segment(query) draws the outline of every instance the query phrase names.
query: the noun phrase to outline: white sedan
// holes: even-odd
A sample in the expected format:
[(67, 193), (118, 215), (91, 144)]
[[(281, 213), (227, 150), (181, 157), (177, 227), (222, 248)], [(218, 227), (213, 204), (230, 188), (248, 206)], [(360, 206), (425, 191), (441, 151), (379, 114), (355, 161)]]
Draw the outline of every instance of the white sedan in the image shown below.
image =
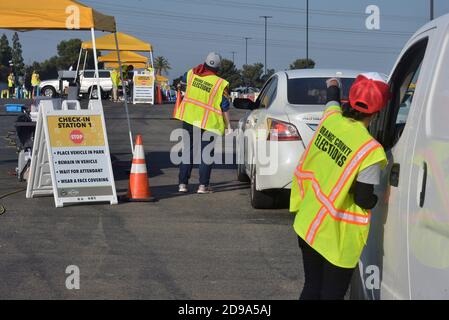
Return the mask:
[(264, 86), (257, 100), (253, 102), (248, 99), (235, 99), (234, 108), (251, 110), (239, 123), (237, 145), (238, 180), (242, 182), (251, 182), (251, 205), (257, 209), (270, 208), (276, 205), (277, 200), (281, 194), (289, 193), (295, 169), (302, 154), (313, 137), (321, 119), (326, 103), (326, 80), (335, 77), (340, 78), (343, 89), (343, 100), (347, 98), (350, 87), (355, 79), (363, 71), (346, 70), (304, 69), (278, 72), (269, 79)]

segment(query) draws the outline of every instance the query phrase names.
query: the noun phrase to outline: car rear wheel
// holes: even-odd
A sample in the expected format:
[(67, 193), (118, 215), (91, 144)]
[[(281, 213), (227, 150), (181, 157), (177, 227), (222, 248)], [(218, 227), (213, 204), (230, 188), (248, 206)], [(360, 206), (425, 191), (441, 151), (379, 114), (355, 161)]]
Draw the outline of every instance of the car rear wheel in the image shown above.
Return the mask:
[(102, 99), (104, 100), (108, 100), (111, 95), (111, 92), (103, 92), (102, 95)]
[(95, 85), (95, 87), (90, 88), (89, 92), (89, 96), (93, 99), (98, 99), (98, 89)]
[(254, 209), (270, 209), (274, 207), (275, 203), (276, 196), (273, 194), (269, 192), (265, 191), (259, 191), (256, 189), (257, 181), (255, 170), (252, 171), (254, 171), (252, 175), (250, 193), (251, 200), (251, 204)]
[(52, 98), (56, 96), (56, 91), (53, 87), (49, 86), (47, 86), (41, 89), (43, 96), (47, 97), (51, 97)]

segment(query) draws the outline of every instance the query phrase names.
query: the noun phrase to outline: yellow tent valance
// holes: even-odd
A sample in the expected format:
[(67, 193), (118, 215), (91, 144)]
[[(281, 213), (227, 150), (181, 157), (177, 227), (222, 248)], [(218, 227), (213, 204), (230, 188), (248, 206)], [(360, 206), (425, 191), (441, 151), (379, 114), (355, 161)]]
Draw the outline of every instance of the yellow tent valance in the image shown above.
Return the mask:
[(169, 80), (169, 79), (161, 75), (156, 75), (156, 81), (161, 83), (164, 82), (168, 82)]
[(50, 30), (87, 30), (93, 28), (100, 31), (115, 32), (116, 28), (115, 18), (111, 16), (107, 16), (100, 13), (91, 8), (73, 0), (22, 0), (18, 1), (10, 0), (0, 0), (0, 29), (11, 29), (23, 31), (43, 29)]
[[(140, 63), (148, 63), (149, 58), (134, 52), (126, 51), (122, 51), (124, 52), (120, 52), (120, 59), (122, 63), (131, 63), (135, 62)], [(100, 57), (99, 56), (99, 61), (102, 62), (118, 62), (118, 56), (117, 52), (112, 52), (108, 54)]]
[[(133, 62), (131, 63), (125, 63), (121, 66), (130, 65), (131, 65), (136, 69), (145, 69), (147, 68), (147, 64), (145, 63), (137, 62)], [(116, 62), (108, 62), (110, 63), (105, 63), (105, 68), (112, 69), (117, 69), (119, 68), (119, 64)]]
[[(139, 39), (129, 35), (119, 32), (118, 31), (117, 35), (119, 46), (119, 51), (130, 51), (151, 52), (152, 48), (151, 44), (145, 42)], [(109, 34), (102, 37), (96, 39), (96, 46), (98, 50), (113, 51), (117, 51), (116, 44), (114, 34)], [(93, 49), (92, 42), (85, 42), (81, 45), (83, 49)]]

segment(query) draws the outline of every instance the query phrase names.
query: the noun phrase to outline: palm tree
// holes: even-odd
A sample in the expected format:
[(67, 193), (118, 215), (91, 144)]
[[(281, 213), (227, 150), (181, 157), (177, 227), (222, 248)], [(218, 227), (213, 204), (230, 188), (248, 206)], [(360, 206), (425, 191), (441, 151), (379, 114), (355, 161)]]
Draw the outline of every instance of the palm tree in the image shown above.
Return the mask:
[(168, 61), (165, 57), (161, 56), (159, 56), (155, 58), (154, 63), (154, 67), (157, 75), (162, 75), (162, 73), (166, 73), (166, 75), (171, 68), (171, 67)]

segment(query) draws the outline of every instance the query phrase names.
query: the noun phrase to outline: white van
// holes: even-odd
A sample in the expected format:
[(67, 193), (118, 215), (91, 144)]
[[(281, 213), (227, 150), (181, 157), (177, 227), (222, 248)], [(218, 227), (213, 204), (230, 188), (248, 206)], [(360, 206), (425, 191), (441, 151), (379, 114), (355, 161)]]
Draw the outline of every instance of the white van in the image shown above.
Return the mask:
[(381, 186), (375, 191), (379, 196), (378, 206), (373, 210), (370, 235), (352, 284), (352, 298), (371, 299), (449, 299), (449, 14), (427, 24), (414, 35), (404, 48), (390, 76), (390, 82), (393, 94), (390, 106), (381, 113), (371, 126), (371, 132), (386, 149), (390, 164), (383, 174)]
[[(81, 95), (89, 96), (92, 90), (92, 96), (95, 100), (97, 97), (97, 81), (95, 77), (95, 70), (85, 70), (79, 72), (80, 92)], [(103, 98), (106, 99), (110, 96), (113, 87), (111, 76), (111, 71), (107, 70), (99, 70), (99, 74), (100, 84), (101, 89)], [(60, 94), (59, 85), (59, 80), (57, 79), (42, 81), (40, 85), (41, 91), (43, 96), (50, 97), (55, 97)], [(69, 81), (63, 81), (64, 90), (69, 86)]]

